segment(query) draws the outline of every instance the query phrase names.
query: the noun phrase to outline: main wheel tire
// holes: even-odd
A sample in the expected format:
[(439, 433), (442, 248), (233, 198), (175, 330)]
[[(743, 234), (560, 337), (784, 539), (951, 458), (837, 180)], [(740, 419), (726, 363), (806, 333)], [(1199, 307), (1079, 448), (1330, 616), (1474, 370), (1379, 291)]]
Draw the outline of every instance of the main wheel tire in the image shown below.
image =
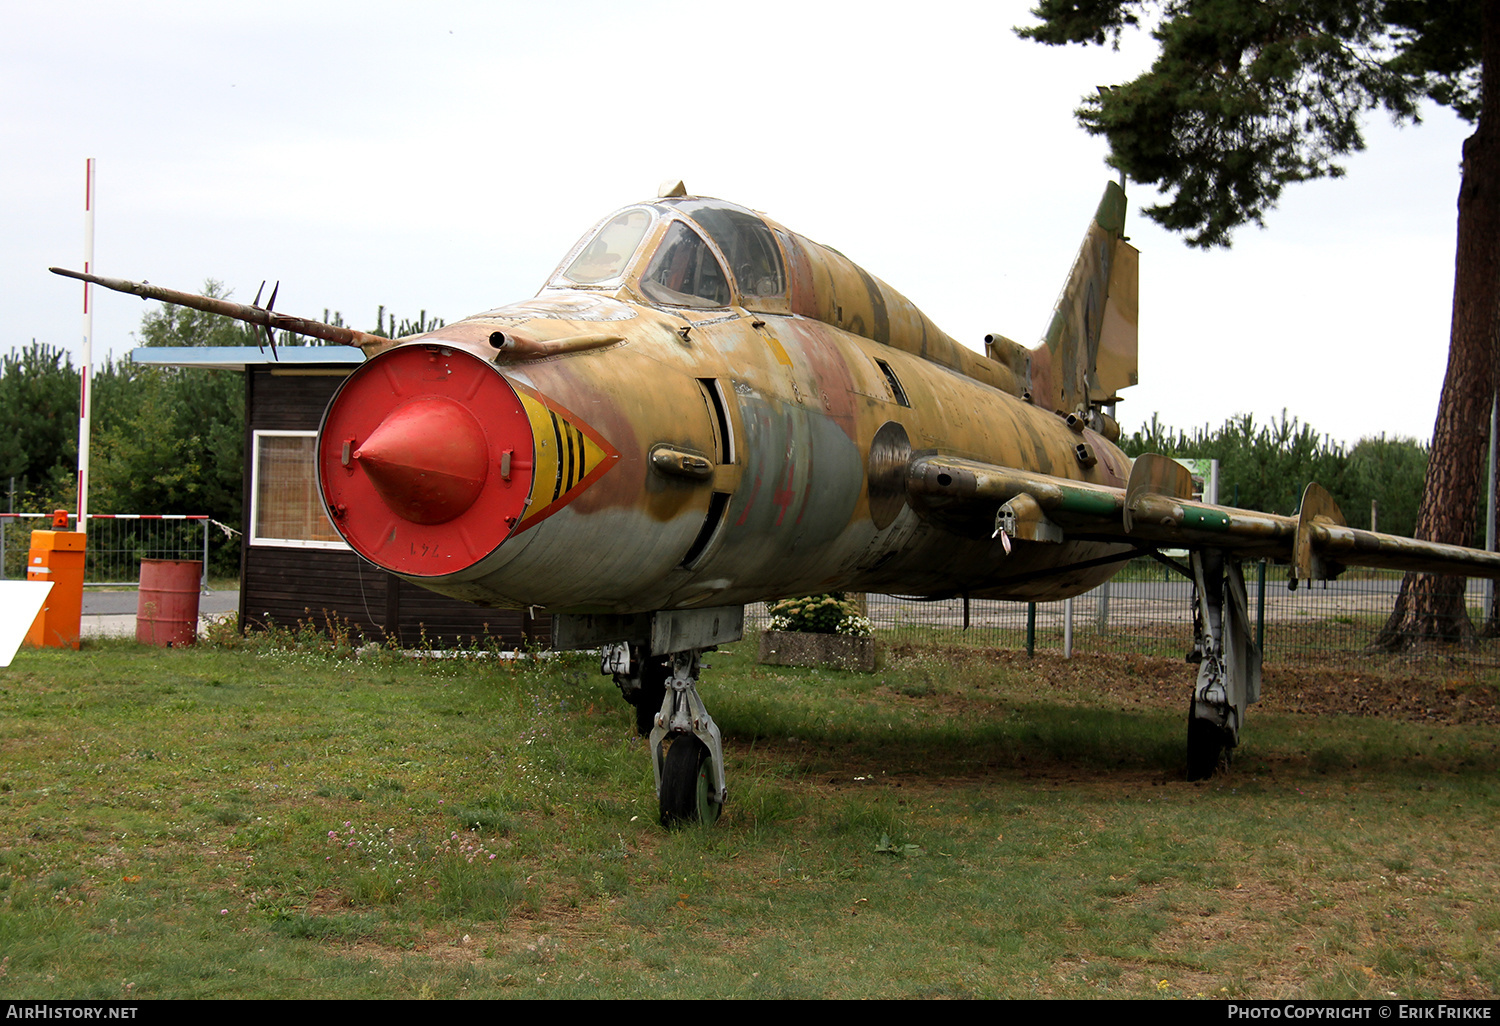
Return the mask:
[(675, 739), (666, 754), (659, 805), (662, 825), (671, 828), (687, 824), (712, 825), (719, 817), (721, 806), (713, 797), (712, 759), (707, 746), (697, 736), (686, 734)]
[(1227, 766), (1229, 759), (1228, 734), (1223, 728), (1194, 716), (1190, 713), (1188, 725), (1187, 779), (1193, 781), (1209, 779), (1222, 768)]

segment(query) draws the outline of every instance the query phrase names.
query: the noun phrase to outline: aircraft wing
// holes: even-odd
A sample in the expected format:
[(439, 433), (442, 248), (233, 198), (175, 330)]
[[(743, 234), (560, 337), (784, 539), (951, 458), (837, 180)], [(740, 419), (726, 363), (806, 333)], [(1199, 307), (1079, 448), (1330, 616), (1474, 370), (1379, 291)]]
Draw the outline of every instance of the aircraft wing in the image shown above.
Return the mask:
[(1298, 515), (1283, 516), (1194, 501), (1191, 473), (1171, 459), (1153, 454), (1136, 458), (1125, 489), (1006, 468), (956, 457), (933, 455), (915, 458), (907, 467), (907, 493), (917, 508), (968, 507), (997, 508), (995, 534), (1026, 541), (1060, 543), (1067, 540), (1110, 540), (1152, 548), (1219, 549), (1244, 559), (1268, 558), (1292, 564), (1299, 580), (1328, 579), (1351, 565), (1460, 576), (1500, 578), (1500, 553), (1423, 541), (1348, 527), (1332, 496), (1317, 483), (1307, 485)]

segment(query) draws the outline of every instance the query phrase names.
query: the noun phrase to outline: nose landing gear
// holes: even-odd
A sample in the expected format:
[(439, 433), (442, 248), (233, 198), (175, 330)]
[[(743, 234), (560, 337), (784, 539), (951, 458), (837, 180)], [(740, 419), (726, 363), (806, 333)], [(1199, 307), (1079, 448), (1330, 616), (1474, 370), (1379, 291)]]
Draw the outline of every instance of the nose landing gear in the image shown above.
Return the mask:
[(662, 825), (670, 828), (691, 823), (713, 824), (718, 818), (727, 793), (724, 781), (721, 735), (695, 688), (700, 669), (699, 650), (680, 652), (663, 659), (644, 656), (638, 648), (624, 643), (607, 648), (600, 669), (613, 675), (626, 700), (635, 706), (638, 733), (649, 735)]
[(612, 676), (627, 702), (635, 706), (637, 731), (649, 736), (661, 823), (669, 828), (690, 824), (712, 825), (718, 819), (727, 796), (722, 737), (697, 690), (701, 653), (743, 637), (743, 607), (732, 606), (693, 610), (675, 610), (644, 614), (610, 615), (559, 615), (553, 619), (553, 648), (601, 648), (601, 672)]

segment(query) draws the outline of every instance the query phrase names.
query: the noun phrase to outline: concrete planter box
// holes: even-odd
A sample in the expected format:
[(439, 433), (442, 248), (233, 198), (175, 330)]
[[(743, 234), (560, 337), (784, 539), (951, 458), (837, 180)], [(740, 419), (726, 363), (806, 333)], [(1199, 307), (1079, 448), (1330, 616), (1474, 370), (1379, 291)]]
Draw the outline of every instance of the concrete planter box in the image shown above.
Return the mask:
[(856, 637), (840, 635), (766, 631), (760, 636), (759, 661), (764, 664), (821, 667), (868, 673), (874, 672), (878, 664), (878, 647), (874, 637)]

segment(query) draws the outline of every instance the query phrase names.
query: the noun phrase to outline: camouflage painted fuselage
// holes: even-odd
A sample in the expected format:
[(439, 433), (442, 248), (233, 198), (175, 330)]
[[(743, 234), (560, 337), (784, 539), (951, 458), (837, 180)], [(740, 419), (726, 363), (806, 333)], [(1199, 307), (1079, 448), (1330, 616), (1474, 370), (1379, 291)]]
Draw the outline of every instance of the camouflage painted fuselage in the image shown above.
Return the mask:
[[(539, 296), (376, 350), (333, 400), (319, 440), (321, 490), (334, 523), (361, 555), (425, 587), (476, 603), (579, 612), (627, 612), (735, 604), (794, 594), (839, 590), (1048, 599), (1077, 594), (1110, 577), (1115, 565), (1068, 569), (1122, 548), (1099, 542), (997, 544), (993, 517), (912, 498), (906, 475), (913, 458), (933, 453), (1120, 488), (1130, 462), (1106, 437), (1028, 401), (1025, 351), (1009, 343), (995, 360), (960, 347), (897, 293), (836, 253), (762, 220), (754, 238), (758, 270), (735, 238), (699, 231), (694, 259), (715, 256), (723, 281), (676, 277), (667, 247), (726, 208), (742, 219), (750, 212), (714, 201), (686, 200), (629, 207), (582, 240)], [(576, 270), (594, 242), (630, 219), (648, 222), (632, 252), (605, 262), (600, 283), (578, 283), (598, 272)]]

